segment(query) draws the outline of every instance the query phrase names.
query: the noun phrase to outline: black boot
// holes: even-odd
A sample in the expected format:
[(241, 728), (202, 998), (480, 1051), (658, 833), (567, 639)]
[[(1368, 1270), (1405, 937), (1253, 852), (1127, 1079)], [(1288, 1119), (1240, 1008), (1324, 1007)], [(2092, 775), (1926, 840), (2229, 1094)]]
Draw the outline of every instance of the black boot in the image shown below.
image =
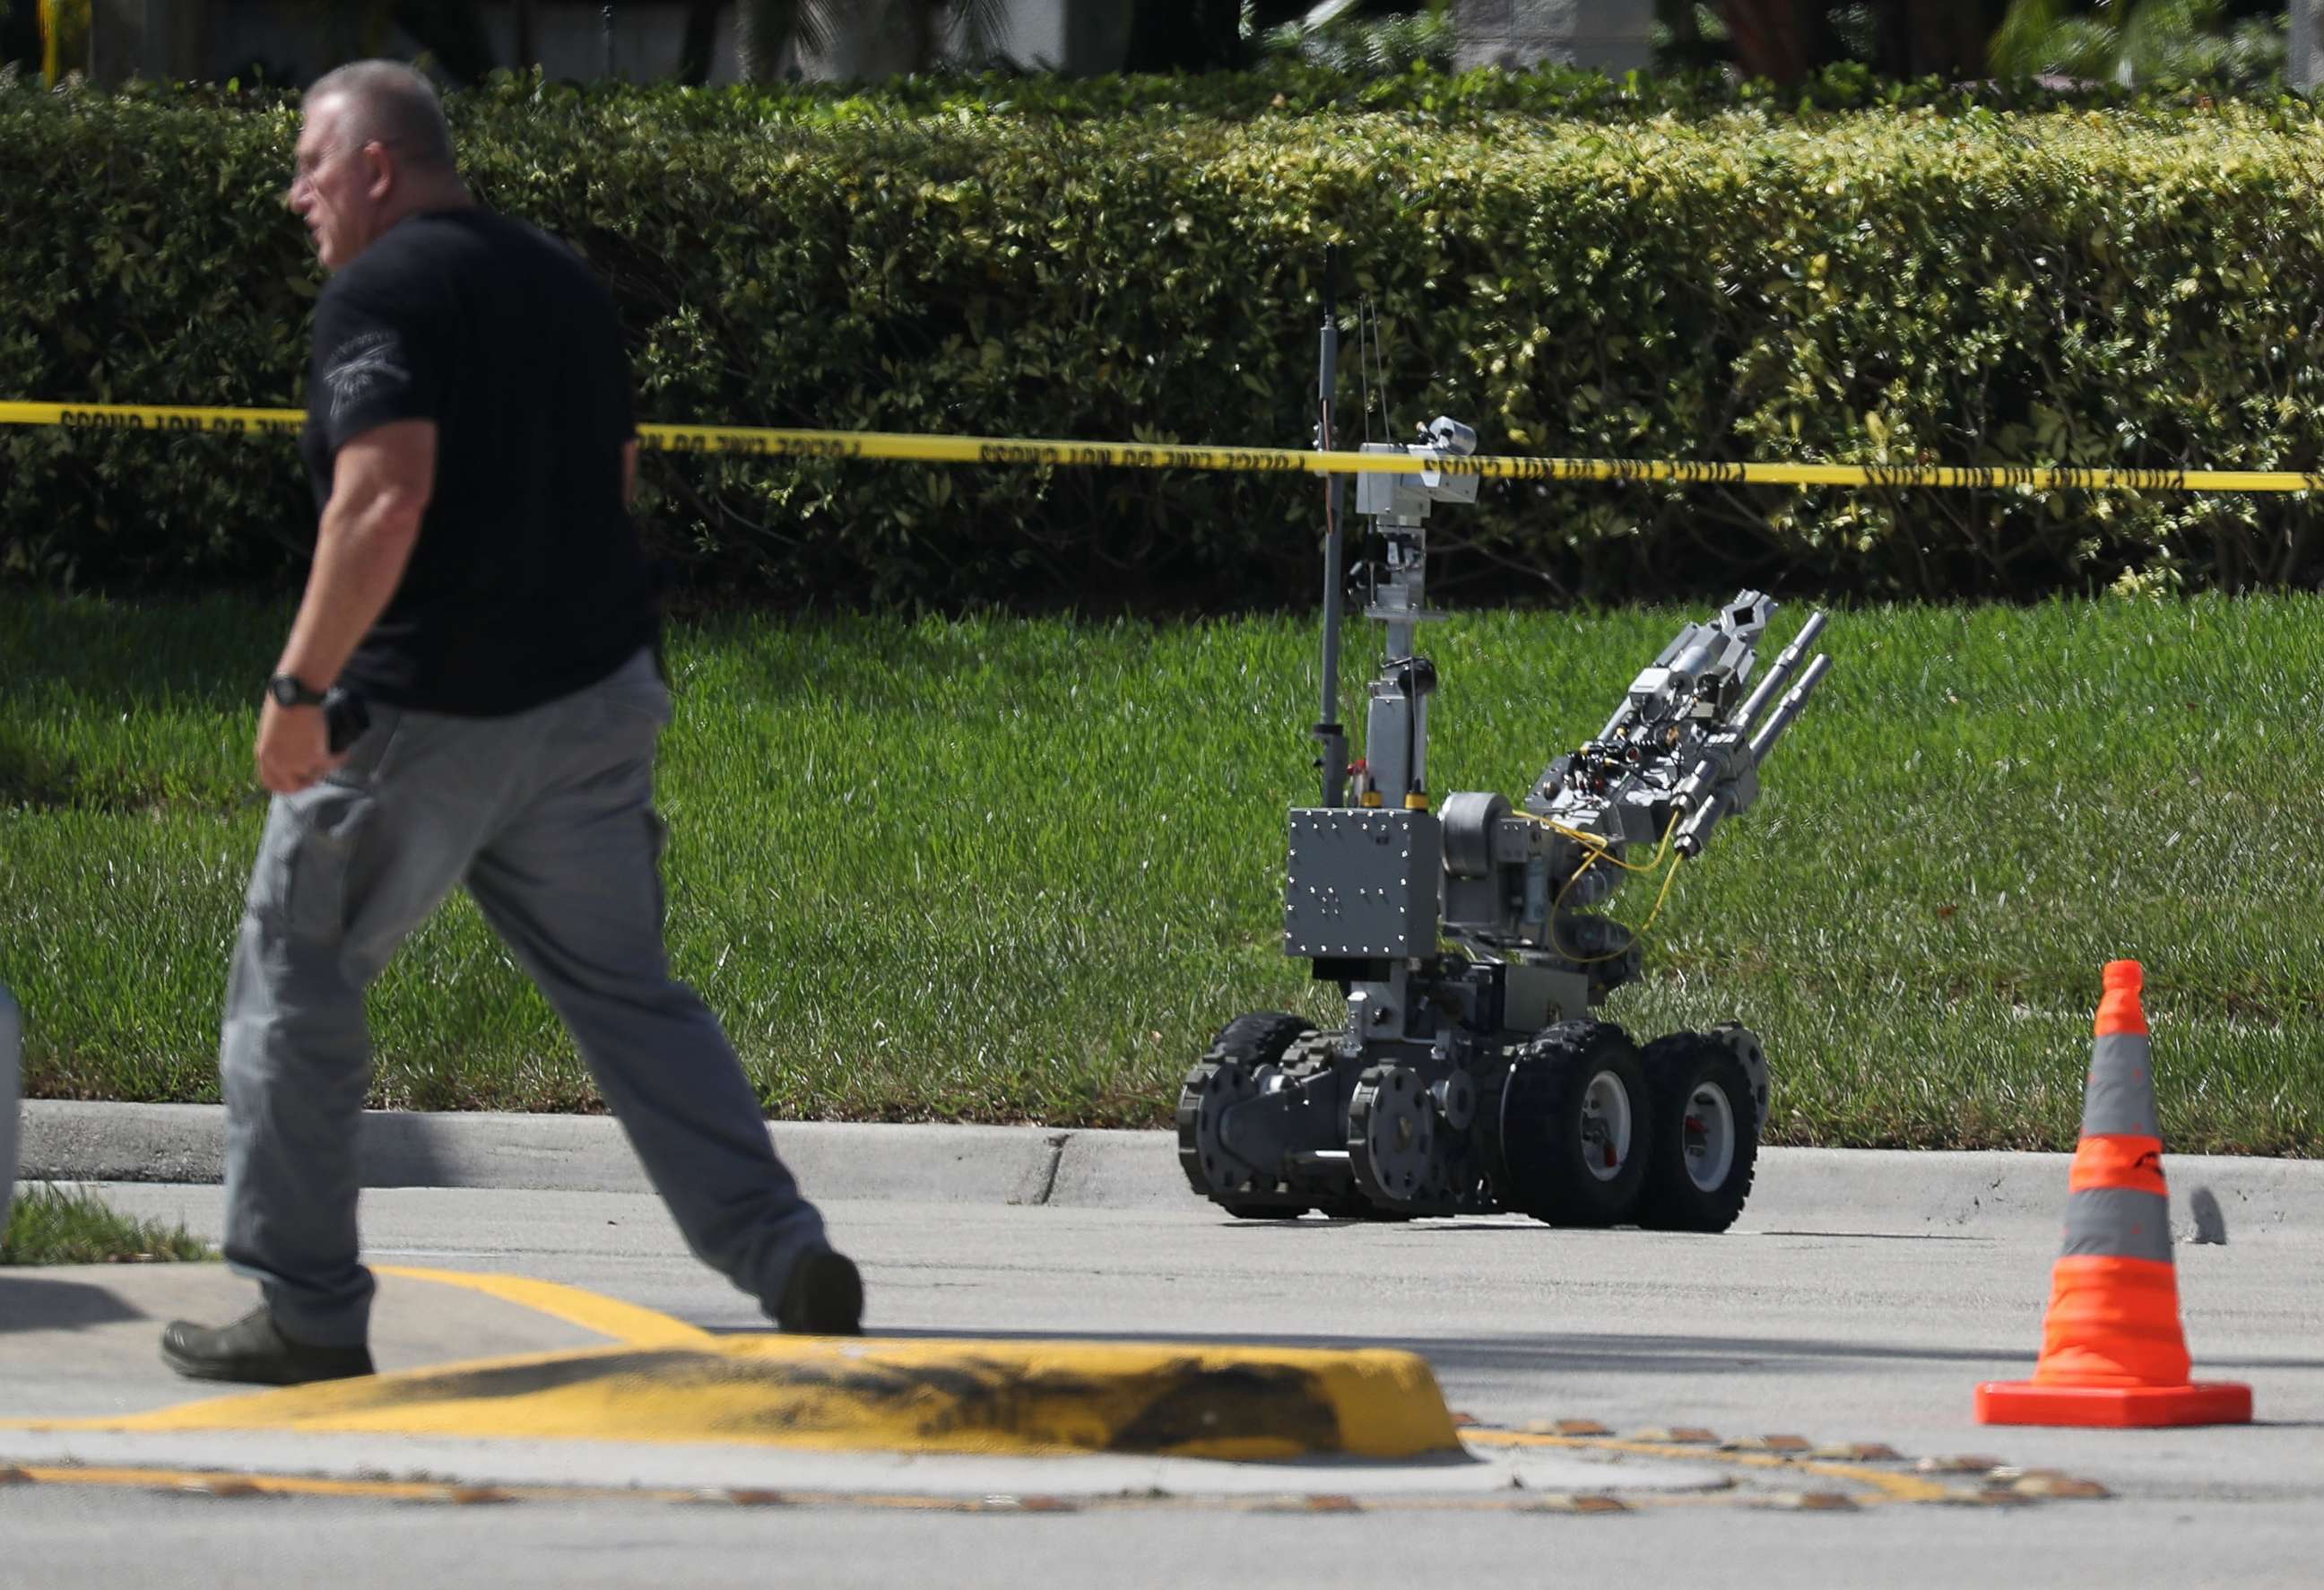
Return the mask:
[(263, 1305), (232, 1325), (212, 1329), (182, 1321), (171, 1322), (161, 1337), (161, 1356), (179, 1374), (194, 1379), (282, 1385), (368, 1375), (375, 1372), (366, 1345), (327, 1346), (300, 1344), (286, 1337), (275, 1324), (268, 1308)]
[(826, 1247), (808, 1253), (795, 1262), (775, 1312), (777, 1324), (785, 1333), (836, 1336), (860, 1336), (862, 1293), (860, 1273), (852, 1260)]

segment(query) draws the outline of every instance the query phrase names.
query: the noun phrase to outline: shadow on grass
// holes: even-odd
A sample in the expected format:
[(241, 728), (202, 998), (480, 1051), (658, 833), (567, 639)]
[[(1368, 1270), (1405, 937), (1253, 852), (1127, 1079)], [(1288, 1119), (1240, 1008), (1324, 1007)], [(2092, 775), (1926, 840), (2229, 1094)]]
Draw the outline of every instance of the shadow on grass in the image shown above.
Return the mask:
[(94, 597), (30, 599), (18, 604), (0, 641), (0, 675), (24, 690), (53, 683), (124, 712), (161, 707), (239, 712), (255, 707), (255, 680), (263, 681), (287, 631), (292, 610), (273, 596), (213, 594), (178, 599), (110, 600)]
[[(937, 624), (881, 615), (779, 617), (724, 613), (703, 616), (680, 636), (686, 651), (741, 666), (770, 701), (800, 697), (872, 714), (936, 708), (955, 680), (973, 679), (979, 692), (995, 703), (1019, 704), (1067, 696), (1074, 683), (1087, 684), (1090, 670), (1130, 660), (1162, 637), (1163, 629), (1147, 622), (1084, 623), (1071, 629), (1009, 617)], [(681, 675), (676, 694), (681, 716), (688, 696)]]
[[(171, 600), (115, 601), (95, 597), (30, 597), (9, 603), (0, 624), (0, 671), (18, 708), (0, 711), (0, 807), (120, 813), (161, 809), (190, 800), (201, 809), (232, 811), (260, 799), (236, 777), (222, 787), (203, 743), (224, 723), (239, 740), (255, 721), (258, 689), (290, 619), (286, 606), (258, 597), (214, 595)], [(123, 726), (140, 724), (143, 738), (124, 738)]]

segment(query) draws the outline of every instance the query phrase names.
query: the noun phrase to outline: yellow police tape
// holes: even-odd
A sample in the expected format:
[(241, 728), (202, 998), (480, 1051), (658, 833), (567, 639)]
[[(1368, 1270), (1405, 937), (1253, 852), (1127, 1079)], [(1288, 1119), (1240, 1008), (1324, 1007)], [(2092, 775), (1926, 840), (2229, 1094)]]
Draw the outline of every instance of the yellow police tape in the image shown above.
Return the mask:
[[(1404, 452), (1377, 453), (1246, 447), (1060, 440), (724, 426), (641, 425), (641, 439), (647, 450), (779, 458), (871, 459), (991, 465), (1193, 469), (1212, 471), (1328, 474), (1444, 474), (1532, 482), (1600, 482), (1987, 489), (2002, 488), (2288, 493), (2324, 490), (2324, 473), (2186, 469), (2109, 469), (2091, 467), (1767, 464), (1483, 456), (1435, 459)], [(289, 410), (0, 402), (0, 425), (60, 427), (70, 430), (296, 436), (304, 424), (303, 412)]]

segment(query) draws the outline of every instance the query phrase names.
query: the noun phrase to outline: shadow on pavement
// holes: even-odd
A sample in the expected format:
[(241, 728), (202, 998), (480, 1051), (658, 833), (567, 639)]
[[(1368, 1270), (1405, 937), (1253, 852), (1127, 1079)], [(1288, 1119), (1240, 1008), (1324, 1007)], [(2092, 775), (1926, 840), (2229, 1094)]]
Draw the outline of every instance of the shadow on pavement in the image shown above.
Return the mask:
[[(1985, 1348), (1936, 1345), (1896, 1345), (1804, 1338), (1631, 1335), (1610, 1333), (1439, 1338), (1411, 1336), (1361, 1337), (1237, 1333), (969, 1330), (954, 1331), (875, 1327), (871, 1335), (896, 1338), (984, 1338), (1001, 1340), (1164, 1341), (1204, 1345), (1345, 1349), (1383, 1348), (1417, 1353), (1441, 1370), (1703, 1373), (1765, 1369), (1792, 1374), (1825, 1359), (1835, 1371), (1868, 1362), (1948, 1364), (1985, 1366), (2033, 1362), (2034, 1348), (2023, 1344)], [(2324, 1358), (2203, 1356), (2196, 1364), (2198, 1379), (2228, 1370), (2324, 1370)], [(752, 1327), (706, 1326), (713, 1335), (752, 1334)]]
[(447, 1175), (447, 1164), (439, 1141), (444, 1132), (433, 1117), (419, 1112), (368, 1112), (364, 1115), (358, 1139), (358, 1161), (362, 1184), (367, 1188), (429, 1188), (458, 1185), (458, 1179)]
[[(1301, 1219), (1296, 1225), (1304, 1237), (1328, 1231), (1374, 1232), (1409, 1225), (1434, 1236), (1496, 1234), (1506, 1237), (1512, 1233), (1536, 1233), (1565, 1240), (1600, 1238), (1635, 1241), (1641, 1235), (1686, 1242), (1707, 1240), (1689, 1234), (1642, 1232), (1638, 1227), (1620, 1226), (1596, 1230), (1575, 1227), (1553, 1227), (1517, 1216), (1465, 1216), (1456, 1219), (1434, 1218), (1408, 1223), (1364, 1218)], [(1843, 1241), (1927, 1242), (1991, 1243), (2003, 1240), (1995, 1235), (1932, 1232), (1769, 1230), (1750, 1229), (1735, 1232), (1729, 1239), (1774, 1237)], [(1224, 1217), (1217, 1223), (1218, 1231), (1264, 1234), (1283, 1231), (1286, 1222), (1257, 1221)]]
[(41, 1277), (33, 1274), (0, 1272), (0, 1334), (41, 1330), (76, 1329), (150, 1317), (110, 1290), (77, 1281)]

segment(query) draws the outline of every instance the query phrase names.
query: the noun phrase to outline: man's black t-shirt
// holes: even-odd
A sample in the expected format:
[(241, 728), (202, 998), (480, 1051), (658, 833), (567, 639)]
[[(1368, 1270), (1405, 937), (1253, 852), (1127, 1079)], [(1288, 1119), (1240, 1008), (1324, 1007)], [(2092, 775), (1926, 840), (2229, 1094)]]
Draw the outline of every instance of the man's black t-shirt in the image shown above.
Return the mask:
[(417, 213), (393, 226), (330, 281), (318, 301), (303, 449), (319, 504), (327, 499), (337, 449), (366, 430), (394, 421), (429, 419), (438, 427), (434, 491), (401, 587), (346, 664), (339, 680), (369, 698), (410, 708), (466, 716), (501, 716), (540, 705), (604, 678), (653, 639), (655, 621), (644, 554), (622, 498), (622, 446), (634, 436), (630, 380), (610, 297), (571, 249), (532, 228), (477, 208)]

